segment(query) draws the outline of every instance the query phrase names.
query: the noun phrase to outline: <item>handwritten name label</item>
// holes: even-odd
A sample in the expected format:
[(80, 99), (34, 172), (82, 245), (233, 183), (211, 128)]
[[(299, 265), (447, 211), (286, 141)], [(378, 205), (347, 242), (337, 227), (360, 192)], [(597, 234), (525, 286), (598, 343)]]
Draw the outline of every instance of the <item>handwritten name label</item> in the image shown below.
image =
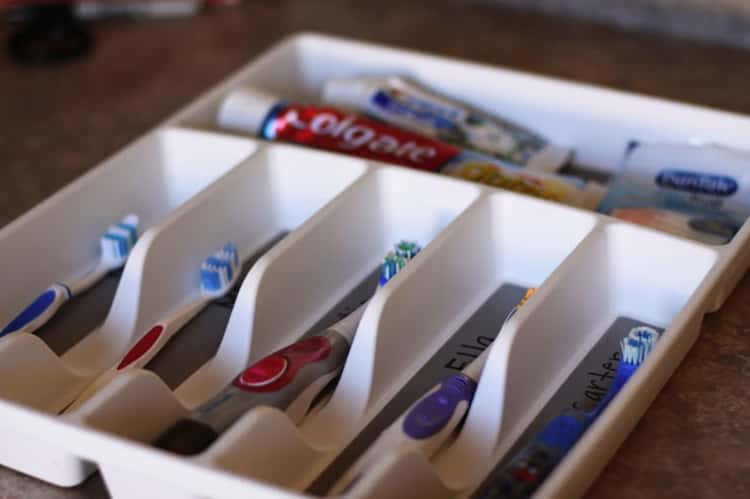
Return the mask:
[[(606, 394), (612, 381), (616, 374), (621, 358), (621, 352), (618, 350), (610, 355), (608, 359), (604, 362), (594, 371), (587, 372), (587, 384), (584, 390), (584, 397), (589, 401), (596, 403), (600, 402)], [(574, 409), (579, 409), (579, 401), (576, 401), (571, 404)]]
[(462, 371), (470, 362), (478, 357), (492, 342), (493, 338), (486, 336), (479, 336), (475, 338), (474, 343), (469, 344), (463, 343), (459, 345), (459, 349), (456, 351), (455, 355), (444, 364), (444, 368), (458, 371)]

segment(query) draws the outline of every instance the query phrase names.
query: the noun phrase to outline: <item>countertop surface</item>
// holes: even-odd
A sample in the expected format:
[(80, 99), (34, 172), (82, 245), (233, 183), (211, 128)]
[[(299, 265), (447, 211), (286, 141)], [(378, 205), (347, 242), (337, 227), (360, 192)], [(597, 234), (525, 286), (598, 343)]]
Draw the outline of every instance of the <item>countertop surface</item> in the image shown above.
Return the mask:
[(535, 9), (542, 12), (582, 19), (600, 21), (619, 26), (657, 33), (676, 35), (698, 40), (702, 40), (750, 48), (750, 3), (746, 0), (478, 0), (484, 2)]
[[(297, 31), (312, 30), (399, 46), (750, 114), (750, 52), (622, 31), (606, 27), (509, 10), (490, 5), (468, 6), (453, 2), (349, 2), (342, 0), (277, 0), (270, 2), (249, 0), (239, 8), (214, 10), (195, 18), (176, 21), (103, 23), (95, 26), (96, 50), (87, 58), (69, 64), (45, 68), (21, 68), (0, 55), (0, 225), (4, 225), (145, 132), (281, 38)], [(750, 280), (746, 276), (721, 310), (706, 317), (698, 342), (588, 493), (589, 498), (680, 497), (750, 497)], [(66, 490), (52, 487), (5, 469), (0, 469), (0, 498), (92, 498), (108, 497), (98, 474), (76, 489)], [(0, 27), (3, 39), (9, 28)]]

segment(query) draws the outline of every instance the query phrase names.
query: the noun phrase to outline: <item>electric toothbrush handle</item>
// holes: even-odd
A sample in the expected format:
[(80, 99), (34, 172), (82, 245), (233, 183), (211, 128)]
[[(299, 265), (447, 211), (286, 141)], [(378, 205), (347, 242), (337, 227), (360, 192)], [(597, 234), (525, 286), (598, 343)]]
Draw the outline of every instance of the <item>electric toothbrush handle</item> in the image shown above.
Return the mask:
[(516, 454), (497, 476), (489, 480), (473, 498), (480, 499), (488, 499), (507, 498), (519, 499), (530, 497), (561, 461), (590, 425), (593, 420), (592, 416), (588, 413), (576, 410), (569, 410), (554, 418), (535, 436), (533, 441)]
[(477, 386), (477, 382), (466, 374), (460, 373), (444, 379), (438, 387), (426, 395), (415, 404), (404, 417), (401, 427), (405, 436), (419, 442), (422, 449), (431, 451), (425, 457), (430, 457), (448, 438), (460, 424), (467, 412), (475, 393)]
[(462, 372), (447, 378), (411, 406), (409, 410), (387, 429), (361, 458), (348, 470), (328, 493), (329, 496), (341, 494), (350, 489), (369, 467), (386, 452), (405, 447), (417, 450), (429, 460), (445, 444), (461, 424), (469, 408), (478, 383), (472, 378)]
[(321, 334), (303, 339), (276, 352), (260, 360), (249, 367), (233, 381), (234, 387), (245, 392), (263, 394), (261, 405), (273, 406), (286, 411), (295, 422), (299, 422), (306, 413), (315, 398), (325, 387), (343, 368), (350, 346), (348, 339), (333, 329), (328, 329)]
[(196, 455), (206, 450), (225, 431), (246, 413), (254, 408), (261, 406), (273, 407), (287, 412), (292, 420), (298, 422), (304, 417), (315, 398), (340, 371), (344, 364), (349, 350), (349, 342), (335, 331), (327, 330), (321, 334), (301, 340), (258, 361), (246, 369), (216, 396), (195, 409), (186, 417), (181, 419), (156, 439), (155, 446), (182, 455)]
[(256, 362), (235, 379), (233, 385), (243, 391), (267, 394), (265, 405), (270, 405), (286, 411), (290, 418), (296, 423), (301, 422), (315, 399), (331, 380), (335, 378), (343, 368), (355, 333), (366, 308), (366, 303), (318, 335), (303, 339), (272, 354)]
[(10, 334), (17, 331), (23, 331), (28, 333), (32, 333), (38, 329), (51, 319), (64, 303), (70, 299), (71, 293), (67, 286), (61, 283), (55, 283), (48, 288), (10, 322), (0, 333), (0, 337)]

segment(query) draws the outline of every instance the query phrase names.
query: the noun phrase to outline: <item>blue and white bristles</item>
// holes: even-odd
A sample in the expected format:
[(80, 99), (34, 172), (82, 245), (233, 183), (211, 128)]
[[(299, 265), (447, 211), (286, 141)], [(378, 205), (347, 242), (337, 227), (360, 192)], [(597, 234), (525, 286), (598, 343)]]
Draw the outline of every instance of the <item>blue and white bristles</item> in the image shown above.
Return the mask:
[(412, 259), (420, 252), (422, 248), (417, 242), (402, 240), (394, 246), (395, 251), (389, 252), (384, 258), (380, 273), (379, 286), (383, 286), (399, 272)]
[(229, 290), (236, 280), (239, 274), (240, 262), (237, 249), (234, 243), (229, 242), (220, 250), (206, 259), (201, 266), (201, 289), (203, 294), (209, 296), (218, 296), (223, 295)]
[(138, 238), (138, 217), (134, 215), (128, 215), (119, 223), (110, 227), (100, 241), (101, 253), (102, 260), (118, 267), (123, 265), (135, 245)]
[(640, 365), (645, 359), (654, 347), (660, 336), (660, 335), (655, 329), (644, 326), (640, 326), (632, 329), (627, 337), (621, 340), (622, 362), (629, 364)]
[(646, 326), (639, 326), (631, 329), (628, 335), (622, 339), (620, 343), (622, 358), (619, 364), (614, 380), (605, 397), (600, 403), (591, 413), (594, 417), (599, 415), (619, 392), (636, 371), (653, 349), (661, 336), (659, 332), (653, 328)]
[(100, 240), (100, 257), (97, 266), (81, 278), (67, 284), (73, 296), (77, 295), (91, 287), (109, 272), (123, 267), (131, 253), (138, 239), (138, 229), (139, 219), (135, 214), (129, 214), (118, 223), (109, 227)]

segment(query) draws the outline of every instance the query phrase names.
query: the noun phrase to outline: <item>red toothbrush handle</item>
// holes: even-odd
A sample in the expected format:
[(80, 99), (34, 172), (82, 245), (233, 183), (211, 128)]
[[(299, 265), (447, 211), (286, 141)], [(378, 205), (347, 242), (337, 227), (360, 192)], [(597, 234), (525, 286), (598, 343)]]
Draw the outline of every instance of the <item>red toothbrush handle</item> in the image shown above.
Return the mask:
[(260, 393), (274, 392), (282, 389), (292, 382), (303, 367), (309, 364), (324, 360), (331, 354), (332, 346), (328, 338), (321, 336), (314, 336), (299, 341), (272, 354), (256, 362), (240, 374), (233, 382), (234, 386), (244, 391)]

